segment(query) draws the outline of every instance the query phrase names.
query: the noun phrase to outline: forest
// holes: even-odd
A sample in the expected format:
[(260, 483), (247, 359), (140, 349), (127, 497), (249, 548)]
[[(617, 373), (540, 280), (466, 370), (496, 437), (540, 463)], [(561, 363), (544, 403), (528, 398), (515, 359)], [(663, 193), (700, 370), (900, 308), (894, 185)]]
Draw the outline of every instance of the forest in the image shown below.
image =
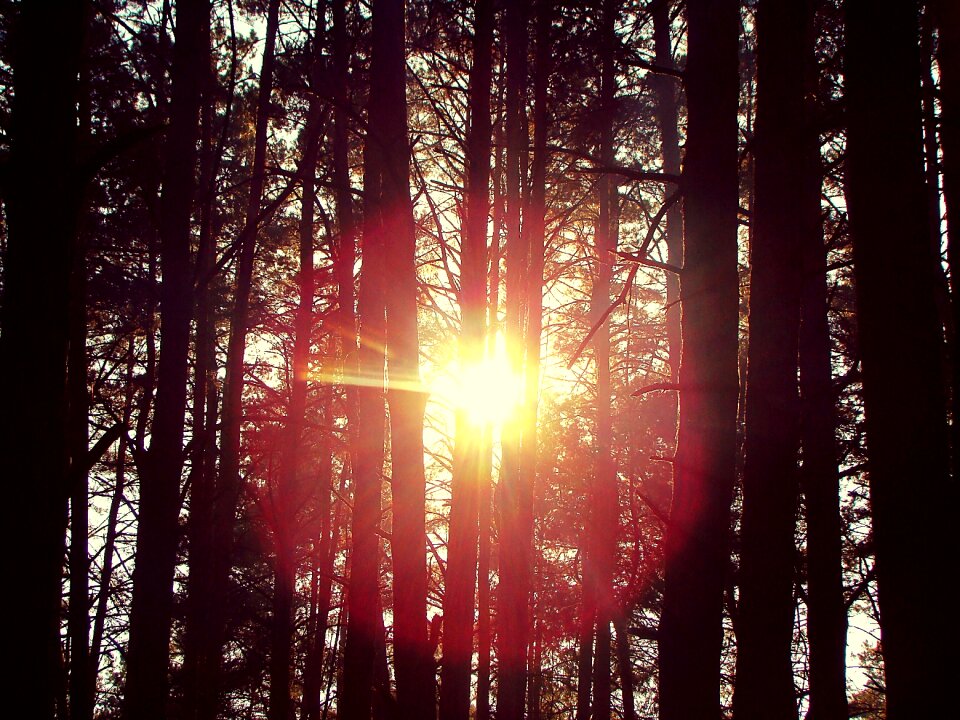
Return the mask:
[(959, 546), (950, 528), (960, 470), (960, 226), (960, 126), (960, 3), (953, 0), (69, 0), (0, 0), (0, 464), (5, 492), (6, 641), (3, 702), (12, 716), (54, 720), (720, 720), (907, 720), (946, 717), (955, 703), (955, 654), (960, 642), (948, 577)]

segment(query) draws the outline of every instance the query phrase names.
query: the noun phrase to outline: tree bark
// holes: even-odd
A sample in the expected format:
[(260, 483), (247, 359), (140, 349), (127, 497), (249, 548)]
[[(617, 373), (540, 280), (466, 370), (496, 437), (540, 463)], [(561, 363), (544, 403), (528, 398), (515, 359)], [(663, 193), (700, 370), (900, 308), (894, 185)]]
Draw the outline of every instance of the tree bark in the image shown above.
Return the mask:
[(960, 331), (960, 5), (949, 0), (934, 0), (930, 3), (938, 33), (937, 57), (940, 74), (940, 142), (942, 150), (943, 185), (947, 222), (948, 249), (947, 253), (951, 282), (951, 301), (954, 338), (954, 356), (952, 360), (951, 391), (951, 437), (954, 480), (960, 475), (957, 469), (960, 465), (960, 360), (958, 354)]
[[(520, 720), (524, 715), (527, 659), (529, 603), (530, 552), (525, 543), (521, 505), (523, 492), (520, 470), (521, 439), (523, 423), (520, 417), (510, 417), (503, 427), (501, 475), (498, 488), (499, 510), (499, 582), (497, 600), (497, 653), (498, 663), (497, 720)], [(507, 352), (513, 373), (522, 377), (524, 348), (522, 321), (522, 299), (525, 293), (523, 272), (528, 252), (521, 229), (522, 188), (524, 184), (527, 149), (524, 103), (527, 84), (527, 33), (528, 1), (522, 0), (506, 6), (504, 29), (506, 48), (506, 234), (506, 306), (505, 329)]]
[[(62, 572), (70, 488), (68, 478), (67, 367), (70, 304), (69, 281), (82, 191), (76, 175), (78, 74), (82, 42), (83, 3), (75, 2), (46, 3), (25, 3), (14, 8), (9, 38), (14, 89), (10, 122), (10, 152), (5, 202), (7, 225), (0, 349), (0, 399), (3, 410), (2, 451), (15, 516), (5, 531), (7, 546), (19, 549), (11, 554), (11, 568), (18, 580), (18, 591), (12, 594), (10, 611), (28, 641), (18, 645), (23, 651), (7, 679), (11, 688), (31, 688), (31, 711), (37, 718), (52, 718), (63, 692), (59, 635)], [(59, 205), (54, 213), (50, 206), (52, 197)]]
[(848, 713), (846, 693), (846, 643), (847, 623), (842, 574), (842, 525), (836, 439), (837, 420), (836, 397), (832, 381), (831, 342), (828, 315), (827, 261), (821, 214), (822, 163), (815, 121), (815, 102), (818, 73), (812, 38), (808, 39), (803, 51), (806, 97), (804, 111), (806, 126), (801, 140), (803, 183), (794, 202), (798, 221), (801, 225), (801, 318), (799, 338), (799, 364), (802, 464), (800, 470), (800, 487), (806, 502), (807, 556), (807, 632), (809, 648), (809, 706), (805, 720), (846, 720)]
[[(462, 409), (456, 417), (455, 462), (452, 482), (448, 556), (443, 608), (444, 625), (439, 710), (441, 720), (468, 720), (470, 709), (470, 681), (472, 661), (481, 484), (481, 473), (488, 429), (471, 422)], [(494, 12), (491, 0), (478, 0), (475, 4), (474, 57), (470, 77), (470, 125), (467, 138), (466, 204), (461, 247), (461, 306), (462, 328), (459, 347), (461, 367), (467, 368), (482, 361), (486, 328), (487, 225), (490, 205), (489, 194), (492, 120), (490, 105)]]
[(755, 197), (751, 218), (750, 326), (747, 375), (745, 449), (737, 637), (737, 665), (733, 707), (735, 719), (768, 718), (796, 719), (797, 707), (791, 650), (793, 641), (795, 532), (798, 495), (798, 454), (800, 439), (800, 411), (797, 375), (800, 313), (801, 253), (809, 227), (792, 216), (800, 197), (820, 205), (807, 191), (807, 176), (796, 169), (807, 167), (807, 123), (804, 103), (807, 47), (812, 45), (812, 6), (809, 2), (779, 3), (762, 0), (758, 6), (757, 119), (754, 139)]
[(163, 278), (160, 292), (161, 338), (156, 399), (148, 458), (141, 474), (136, 560), (133, 579), (124, 716), (141, 720), (164, 717), (168, 694), (169, 645), (173, 604), (173, 582), (179, 536), (177, 523), (179, 513), (190, 325), (193, 307), (190, 223), (195, 181), (201, 95), (201, 82), (195, 68), (204, 66), (210, 43), (205, 36), (210, 5), (206, 0), (180, 0), (177, 4), (177, 19), (172, 71), (172, 95), (161, 206), (161, 269)]
[[(610, 323), (606, 320), (599, 325), (593, 339), (594, 356), (597, 368), (596, 429), (596, 451), (592, 495), (590, 541), (593, 547), (593, 577), (587, 579), (594, 584), (593, 596), (596, 603), (595, 640), (593, 656), (593, 682), (592, 717), (596, 720), (609, 718), (611, 714), (611, 626), (615, 612), (613, 585), (619, 514), (617, 491), (617, 470), (613, 450), (613, 435), (611, 405)], [(614, 165), (614, 132), (616, 80), (614, 54), (617, 41), (615, 26), (619, 3), (615, 0), (604, 0), (600, 17), (600, 87), (599, 110), (602, 121), (598, 152), (604, 166)], [(591, 300), (591, 327), (601, 320), (610, 303), (610, 291), (617, 238), (612, 232), (613, 204), (618, 201), (616, 187), (610, 175), (604, 174), (599, 179), (597, 187), (599, 215), (595, 231), (595, 249), (597, 257), (597, 270)]]
[[(934, 293), (938, 259), (931, 249), (924, 182), (918, 40), (918, 3), (907, 1), (878, 14), (870, 2), (850, 0), (846, 3), (846, 60), (848, 132), (847, 159), (848, 203), (853, 241), (872, 510), (888, 719), (932, 715), (948, 701), (941, 690), (949, 687), (947, 653), (957, 633), (943, 627), (918, 589), (949, 560), (951, 543), (946, 512), (955, 498), (956, 487), (949, 477), (948, 432), (940, 362), (943, 338)], [(903, 391), (900, 352), (910, 352), (911, 380), (907, 393)]]
[(688, 53), (686, 72), (688, 124), (685, 164), (683, 174), (685, 242), (681, 289), (682, 315), (682, 355), (680, 369), (680, 421), (671, 522), (667, 529), (664, 600), (659, 635), (660, 717), (664, 720), (718, 717), (719, 704), (722, 600), (728, 561), (730, 506), (735, 475), (738, 380), (737, 172), (738, 38), (738, 4), (729, 0), (688, 0)]
[[(386, 260), (385, 237), (382, 228), (381, 194), (383, 167), (382, 150), (369, 137), (364, 147), (364, 209), (361, 268), (358, 301), (359, 340), (358, 415), (355, 456), (353, 509), (351, 533), (352, 543), (348, 591), (348, 620), (343, 666), (343, 693), (339, 695), (338, 710), (346, 720), (370, 720), (372, 711), (377, 647), (382, 640), (382, 619), (379, 615), (379, 542), (377, 534), (381, 511), (381, 481), (383, 470), (385, 432), (386, 428), (384, 385), (386, 330), (386, 294), (384, 276)], [(381, 101), (372, 96), (371, 105)]]
[(407, 131), (406, 102), (405, 14), (403, 0), (374, 0), (373, 17), (368, 145), (379, 157), (380, 193), (370, 200), (376, 203), (378, 230), (384, 237), (388, 363), (387, 372), (391, 449), (391, 482), (393, 506), (391, 544), (394, 575), (394, 666), (396, 678), (398, 712), (405, 717), (430, 718), (436, 714), (432, 650), (428, 640), (425, 510), (425, 487), (422, 432), (425, 396), (420, 383), (414, 224), (409, 189), (410, 144)]

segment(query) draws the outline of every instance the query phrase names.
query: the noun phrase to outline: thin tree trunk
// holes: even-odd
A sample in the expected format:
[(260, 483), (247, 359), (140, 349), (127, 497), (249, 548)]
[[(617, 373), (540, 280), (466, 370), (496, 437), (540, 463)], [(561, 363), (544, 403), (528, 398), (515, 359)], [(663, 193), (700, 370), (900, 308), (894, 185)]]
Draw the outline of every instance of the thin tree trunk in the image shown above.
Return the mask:
[(613, 622), (616, 634), (616, 654), (623, 705), (623, 720), (637, 720), (635, 707), (633, 667), (629, 641), (628, 619), (626, 610), (621, 607), (617, 611)]
[[(481, 491), (481, 469), (487, 449), (484, 441), (489, 430), (470, 422), (462, 409), (457, 416), (446, 579), (444, 594), (443, 656), (439, 704), (440, 720), (465, 720), (469, 717), (478, 541), (479, 503)], [(467, 140), (468, 156), (466, 206), (461, 245), (461, 313), (463, 325), (460, 340), (460, 363), (466, 369), (483, 359), (486, 328), (487, 225), (489, 213), (490, 154), (492, 125), (490, 103), (494, 12), (491, 0), (477, 0), (475, 7), (474, 55), (470, 78), (470, 126)]]
[[(610, 361), (610, 330), (608, 320), (600, 324), (593, 338), (594, 355), (597, 368), (596, 433), (597, 450), (594, 472), (590, 538), (593, 548), (595, 577), (587, 579), (595, 584), (594, 595), (596, 602), (596, 637), (594, 649), (592, 717), (598, 720), (609, 718), (611, 713), (611, 625), (615, 610), (613, 583), (618, 525), (617, 470), (612, 450), (611, 384)], [(614, 128), (616, 83), (615, 78), (614, 53), (617, 40), (615, 27), (618, 11), (618, 0), (605, 0), (601, 9), (600, 28), (600, 116), (604, 119), (600, 133), (599, 154), (603, 165), (614, 165)], [(597, 186), (599, 213), (595, 234), (595, 248), (597, 256), (597, 272), (591, 299), (591, 327), (599, 321), (609, 305), (614, 256), (617, 240), (612, 234), (612, 204), (616, 202), (616, 188), (609, 175), (601, 175)]]
[(805, 720), (846, 720), (848, 713), (846, 693), (846, 643), (847, 623), (842, 574), (842, 526), (836, 440), (837, 414), (832, 378), (831, 343), (828, 316), (827, 261), (821, 216), (822, 168), (818, 134), (816, 130), (814, 99), (818, 73), (812, 38), (808, 37), (802, 52), (805, 69), (804, 135), (801, 139), (803, 183), (793, 204), (801, 226), (801, 320), (799, 338), (799, 364), (802, 464), (800, 470), (800, 486), (806, 501), (807, 555), (807, 632), (809, 647), (809, 708)]
[[(199, 236), (195, 277), (196, 299), (195, 322), (196, 326), (192, 425), (194, 446), (191, 459), (189, 515), (187, 529), (189, 567), (185, 629), (184, 665), (184, 712), (187, 718), (211, 718), (217, 713), (218, 693), (210, 691), (214, 678), (204, 675), (216, 661), (209, 657), (220, 649), (213, 647), (211, 629), (217, 620), (208, 601), (213, 591), (210, 587), (213, 546), (212, 526), (216, 472), (216, 419), (218, 410), (215, 293), (211, 285), (214, 279), (216, 256), (215, 206), (216, 194), (216, 164), (213, 123), (215, 111), (216, 79), (212, 59), (203, 76), (200, 140), (200, 190), (202, 194), (199, 212)], [(209, 28), (210, 17), (204, 18)]]
[(89, 530), (88, 425), (89, 400), (87, 386), (87, 329), (86, 322), (87, 294), (86, 243), (82, 235), (78, 234), (71, 273), (68, 366), (67, 378), (71, 498), (70, 502), (69, 599), (68, 633), (70, 641), (70, 720), (89, 720), (93, 713), (93, 687), (90, 682), (89, 647), (90, 618), (89, 577), (90, 562), (88, 550)]
[(172, 72), (172, 96), (166, 150), (167, 161), (161, 198), (161, 340), (156, 401), (148, 459), (141, 474), (136, 563), (134, 567), (124, 717), (141, 720), (164, 717), (168, 693), (169, 644), (173, 606), (173, 581), (179, 535), (177, 521), (179, 513), (190, 325), (193, 307), (191, 287), (190, 230), (202, 84), (195, 68), (204, 65), (210, 42), (205, 36), (210, 5), (206, 0), (180, 0), (177, 4), (176, 36)]
[[(293, 610), (297, 571), (299, 529), (297, 511), (305, 502), (307, 491), (303, 481), (305, 470), (302, 449), (306, 413), (315, 288), (314, 269), (314, 229), (316, 174), (323, 119), (319, 95), (313, 94), (310, 101), (306, 126), (304, 130), (301, 164), (301, 215), (299, 225), (299, 301), (295, 319), (291, 390), (284, 441), (284, 455), (279, 486), (275, 492), (273, 533), (275, 548), (273, 614), (271, 621), (270, 693), (269, 716), (271, 720), (287, 720), (292, 717), (291, 674), (293, 659)], [(321, 522), (329, 531), (331, 463), (330, 447), (321, 447), (317, 470), (317, 481)], [(312, 40), (312, 78), (315, 83), (320, 73), (322, 43), (319, 39), (324, 15), (320, 12)], [(323, 421), (331, 419), (330, 389), (328, 384), (323, 390), (324, 404)], [(329, 549), (329, 542), (323, 532), (320, 543)], [(322, 445), (329, 445), (329, 440), (322, 440)]]
[[(492, 429), (488, 428), (483, 439), (484, 448), (480, 473), (478, 564), (478, 582), (477, 605), (478, 610), (477, 641), (478, 664), (477, 669), (477, 720), (490, 720), (491, 662), (492, 646), (491, 599), (491, 581), (490, 577), (493, 522), (493, 480)], [(502, 123), (497, 125), (494, 155), (492, 244), (488, 255), (490, 262), (488, 282), (487, 321), (488, 326), (487, 349), (491, 356), (496, 350), (499, 309), (501, 238), (504, 218), (501, 188), (502, 168), (502, 146), (503, 128)]]
[(131, 338), (128, 349), (124, 387), (125, 389), (122, 413), (122, 422), (116, 458), (115, 485), (108, 512), (106, 526), (106, 534), (102, 551), (102, 563), (98, 586), (97, 607), (93, 618), (89, 657), (89, 676), (86, 681), (91, 685), (90, 693), (95, 705), (96, 693), (96, 683), (102, 651), (104, 631), (109, 603), (114, 566), (113, 562), (118, 532), (118, 520), (126, 486), (126, 458), (129, 444), (128, 437), (133, 401), (134, 342)]
[[(519, 720), (524, 716), (527, 662), (530, 558), (524, 535), (524, 521), (522, 516), (521, 439), (523, 428), (523, 418), (510, 417), (503, 427), (501, 474), (498, 490), (499, 508), (499, 583), (497, 599), (497, 653), (498, 663), (497, 720)], [(524, 105), (527, 82), (527, 31), (528, 1), (521, 0), (506, 6), (504, 31), (507, 57), (506, 124), (506, 284), (506, 307), (505, 330), (507, 351), (513, 372), (522, 377), (524, 354), (522, 300), (526, 292), (523, 273), (528, 252), (521, 229), (522, 189), (524, 185), (527, 148)]]
[(279, 0), (271, 0), (267, 8), (266, 31), (258, 93), (254, 139), (254, 153), (250, 169), (250, 182), (243, 227), (236, 241), (239, 248), (233, 298), (223, 391), (219, 472), (215, 492), (211, 527), (212, 549), (209, 567), (197, 570), (209, 576), (209, 584), (197, 590), (209, 591), (209, 595), (197, 601), (206, 604), (205, 615), (213, 619), (206, 630), (210, 636), (202, 641), (206, 650), (200, 659), (208, 665), (199, 672), (211, 683), (205, 691), (210, 697), (210, 702), (204, 702), (199, 720), (213, 720), (220, 702), (221, 688), (220, 668), (222, 652), (226, 639), (227, 618), (223, 612), (229, 582), (236, 511), (241, 491), (240, 459), (243, 412), (244, 358), (249, 320), (249, 303), (257, 241), (260, 226), (270, 102), (273, 80), (274, 56), (278, 22)]
[(933, 0), (931, 6), (938, 31), (937, 57), (940, 74), (940, 137), (942, 152), (943, 185), (947, 222), (948, 250), (947, 255), (951, 281), (952, 322), (954, 333), (954, 355), (952, 359), (951, 392), (951, 434), (954, 482), (959, 477), (960, 457), (960, 358), (958, 353), (960, 332), (960, 5), (949, 0)]
[[(676, 175), (681, 173), (678, 121), (677, 78), (664, 74), (653, 76), (650, 82), (656, 94), (656, 117), (661, 139), (661, 155), (664, 172)], [(665, 316), (667, 347), (670, 371), (669, 382), (675, 385), (678, 381), (681, 341), (680, 277), (674, 273), (665, 273), (666, 297)], [(655, 0), (651, 10), (654, 24), (655, 62), (659, 67), (674, 68), (675, 64), (671, 40), (670, 0)], [(681, 268), (683, 261), (683, 222), (681, 204), (675, 202), (667, 212), (665, 230), (668, 265)], [(678, 394), (670, 391), (661, 401), (666, 417), (664, 424), (670, 444), (675, 447), (678, 415)], [(657, 487), (653, 496), (665, 508), (669, 502), (669, 487)]]
[[(947, 513), (957, 492), (949, 477), (949, 442), (940, 362), (943, 337), (934, 294), (938, 259), (930, 246), (923, 166), (918, 38), (918, 3), (905, 1), (878, 13), (870, 2), (847, 0), (846, 7), (846, 68), (849, 128), (847, 151), (848, 204), (853, 241), (872, 512), (888, 719), (935, 715), (948, 701), (942, 691), (949, 687), (947, 650), (955, 643), (956, 631), (944, 628), (918, 588), (949, 561), (951, 543)], [(907, 392), (903, 390), (902, 352), (910, 353), (911, 379)]]
[(685, 73), (688, 111), (686, 158), (683, 176), (685, 240), (683, 271), (681, 275), (682, 327), (682, 357), (680, 369), (680, 425), (674, 477), (674, 500), (666, 540), (665, 588), (659, 635), (660, 717), (665, 720), (718, 717), (719, 703), (722, 600), (728, 561), (730, 506), (735, 476), (738, 381), (737, 170), (738, 41), (738, 4), (732, 1), (688, 0), (688, 60)]
[(381, 511), (381, 479), (383, 471), (385, 427), (384, 382), (386, 333), (384, 272), (385, 268), (385, 237), (381, 228), (382, 157), (376, 142), (368, 140), (364, 147), (364, 210), (361, 269), (358, 300), (359, 342), (358, 415), (355, 456), (352, 528), (352, 546), (347, 597), (348, 619), (343, 666), (343, 693), (338, 695), (338, 712), (347, 720), (370, 720), (372, 711), (376, 653), (382, 622), (379, 614), (379, 542), (377, 534)]

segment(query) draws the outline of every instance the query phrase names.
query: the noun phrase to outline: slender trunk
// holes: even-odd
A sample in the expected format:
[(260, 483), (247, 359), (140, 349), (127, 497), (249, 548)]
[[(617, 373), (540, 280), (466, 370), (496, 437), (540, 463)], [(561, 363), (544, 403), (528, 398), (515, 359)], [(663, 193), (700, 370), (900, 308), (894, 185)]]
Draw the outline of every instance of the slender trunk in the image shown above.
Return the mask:
[[(443, 648), (439, 711), (441, 720), (468, 720), (470, 708), (470, 680), (473, 650), (474, 609), (478, 548), (479, 503), (481, 491), (481, 469), (487, 449), (484, 440), (489, 430), (470, 422), (462, 409), (457, 417), (446, 579), (443, 610), (444, 623)], [(461, 245), (461, 313), (463, 325), (460, 340), (460, 363), (465, 369), (482, 361), (486, 328), (486, 281), (491, 139), (492, 125), (490, 103), (494, 14), (492, 0), (477, 0), (475, 7), (474, 62), (470, 76), (470, 126), (467, 140), (468, 154), (466, 206)]]
[(164, 717), (168, 693), (167, 679), (173, 600), (173, 582), (179, 536), (177, 524), (179, 512), (190, 327), (193, 306), (191, 289), (190, 228), (202, 87), (195, 68), (203, 65), (210, 46), (205, 34), (210, 6), (206, 0), (181, 0), (177, 4), (176, 37), (172, 70), (172, 95), (161, 206), (161, 269), (163, 278), (160, 291), (161, 339), (156, 400), (148, 459), (141, 474), (136, 563), (134, 567), (124, 716), (136, 720)]
[(806, 96), (804, 111), (805, 127), (801, 142), (803, 183), (793, 204), (801, 227), (801, 319), (799, 337), (799, 364), (802, 464), (800, 470), (800, 485), (806, 501), (807, 555), (807, 632), (809, 647), (809, 708), (805, 720), (846, 720), (848, 713), (846, 693), (846, 642), (847, 624), (842, 575), (842, 526), (836, 440), (837, 414), (832, 378), (831, 344), (828, 315), (827, 261), (821, 216), (822, 169), (818, 135), (816, 131), (814, 99), (818, 73), (812, 39), (808, 38), (803, 50)]
[(209, 657), (219, 649), (213, 646), (211, 629), (216, 621), (215, 608), (210, 607), (211, 583), (213, 506), (216, 477), (216, 419), (218, 407), (216, 348), (216, 297), (212, 287), (216, 258), (216, 169), (214, 126), (216, 81), (212, 58), (203, 76), (203, 103), (201, 111), (199, 188), (202, 194), (199, 211), (199, 232), (195, 279), (196, 304), (195, 317), (195, 355), (192, 409), (193, 450), (191, 459), (189, 515), (187, 529), (189, 567), (185, 631), (184, 664), (184, 712), (187, 718), (212, 718), (217, 712), (218, 694), (209, 691), (213, 678), (204, 675), (214, 662)]
[(381, 481), (383, 470), (385, 426), (384, 384), (386, 330), (385, 313), (385, 237), (381, 229), (380, 197), (382, 180), (382, 158), (375, 142), (369, 141), (364, 146), (364, 212), (362, 246), (362, 263), (357, 311), (360, 331), (357, 399), (358, 411), (354, 473), (354, 488), (351, 536), (352, 544), (347, 598), (348, 619), (343, 666), (343, 693), (338, 695), (338, 712), (347, 720), (370, 720), (372, 711), (376, 650), (383, 620), (379, 615), (379, 542), (377, 534), (381, 511)]
[[(337, 282), (338, 314), (335, 330), (339, 333), (338, 348), (343, 378), (357, 375), (356, 360), (357, 341), (354, 296), (355, 233), (349, 170), (348, 113), (349, 92), (348, 77), (349, 53), (347, 42), (345, 1), (332, 2), (333, 33), (334, 93), (333, 162), (338, 234), (334, 273)], [(322, 525), (320, 546), (318, 552), (321, 561), (317, 608), (317, 619), (313, 639), (314, 646), (305, 671), (303, 708), (302, 717), (306, 720), (317, 720), (320, 712), (319, 698), (324, 664), (325, 643), (332, 592), (332, 577), (339, 539), (343, 504), (339, 503), (329, 530)], [(356, 468), (356, 441), (357, 423), (356, 388), (348, 383), (345, 388), (347, 427), (346, 432), (348, 448), (344, 458), (340, 481), (340, 495), (345, 492), (347, 478)], [(322, 496), (319, 510), (322, 524), (329, 516), (329, 490), (321, 488)], [(330, 670), (336, 665), (336, 647)], [(337, 637), (339, 642), (340, 630), (338, 626)]]
[[(301, 215), (299, 225), (299, 301), (295, 318), (291, 389), (284, 440), (284, 456), (279, 485), (275, 494), (273, 534), (275, 549), (273, 613), (271, 635), (269, 716), (271, 720), (287, 720), (292, 717), (291, 674), (293, 646), (293, 608), (296, 583), (299, 533), (297, 511), (304, 502), (307, 491), (303, 479), (305, 472), (302, 449), (306, 410), (315, 289), (314, 268), (314, 229), (316, 173), (323, 118), (319, 95), (311, 95), (306, 126), (303, 135), (303, 148), (300, 166), (301, 182)], [(327, 516), (320, 521), (329, 527), (329, 505), (331, 469), (329, 448), (322, 447), (317, 470), (321, 512)], [(321, 12), (312, 40), (313, 59), (312, 76), (315, 83), (319, 75), (322, 59), (319, 27), (324, 20)], [(322, 421), (328, 420), (330, 415), (329, 402), (326, 402)], [(323, 391), (325, 399), (329, 398), (329, 384)]]
[[(939, 689), (948, 687), (946, 649), (953, 645), (956, 630), (945, 630), (916, 589), (949, 559), (951, 544), (947, 514), (956, 493), (949, 477), (948, 436), (941, 370), (942, 330), (934, 296), (938, 260), (930, 246), (922, 155), (918, 3), (906, 1), (879, 15), (870, 2), (850, 0), (846, 4), (846, 66), (848, 119), (847, 196), (853, 241), (873, 523), (888, 719), (933, 715), (947, 700)], [(903, 392), (900, 353), (909, 349), (912, 371), (909, 392)], [(896, 214), (880, 211), (896, 206)]]
[(202, 704), (204, 713), (198, 720), (214, 720), (220, 701), (221, 689), (220, 666), (228, 619), (223, 612), (229, 582), (236, 511), (241, 491), (240, 457), (241, 451), (241, 428), (243, 416), (244, 358), (249, 320), (249, 304), (263, 192), (270, 99), (272, 90), (275, 43), (277, 33), (279, 0), (271, 0), (267, 9), (266, 35), (260, 74), (254, 138), (254, 153), (250, 171), (250, 184), (243, 227), (235, 243), (239, 246), (223, 390), (219, 473), (213, 500), (212, 535), (210, 567), (197, 569), (209, 577), (209, 596), (198, 600), (205, 603), (212, 619), (207, 630), (209, 637), (203, 642), (207, 650), (199, 659), (207, 665), (199, 671), (211, 683), (205, 691), (211, 698)]
[(793, 641), (795, 532), (798, 495), (798, 454), (800, 438), (800, 409), (797, 377), (800, 309), (801, 251), (808, 228), (791, 215), (800, 197), (810, 200), (803, 172), (783, 173), (785, 167), (802, 168), (806, 165), (805, 50), (812, 41), (812, 5), (806, 2), (780, 3), (761, 0), (758, 10), (758, 94), (756, 132), (754, 138), (755, 176), (755, 202), (752, 209), (750, 320), (746, 398), (745, 455), (739, 587), (737, 663), (733, 710), (737, 720), (756, 718), (796, 719), (797, 709), (791, 650)]
[[(498, 667), (497, 720), (518, 720), (524, 716), (528, 636), (530, 553), (525, 541), (522, 509), (524, 490), (521, 477), (521, 438), (524, 421), (519, 417), (510, 417), (502, 429), (502, 461), (499, 487), (499, 583), (497, 601), (497, 649)], [(522, 300), (526, 292), (523, 275), (528, 252), (521, 229), (522, 189), (524, 185), (527, 150), (524, 104), (527, 84), (527, 31), (528, 1), (522, 0), (506, 6), (504, 31), (507, 57), (506, 122), (506, 306), (505, 329), (507, 351), (514, 374), (522, 376), (524, 354)]]
[(625, 608), (618, 608), (613, 622), (616, 633), (616, 654), (623, 706), (623, 720), (637, 720), (635, 707), (634, 692), (633, 664), (631, 657), (627, 614)]
[[(594, 577), (587, 579), (595, 584), (596, 614), (596, 635), (593, 663), (593, 690), (592, 717), (598, 720), (609, 718), (611, 713), (611, 625), (615, 609), (613, 586), (618, 525), (617, 471), (612, 449), (611, 380), (610, 365), (610, 330), (608, 321), (603, 321), (593, 338), (594, 355), (597, 368), (596, 433), (597, 445), (594, 474), (590, 538), (594, 548), (593, 557)], [(618, 0), (605, 0), (601, 11), (600, 26), (600, 115), (604, 120), (600, 134), (599, 155), (604, 165), (614, 165), (614, 127), (616, 82), (615, 78), (614, 55), (617, 40), (615, 26), (618, 10)], [(597, 186), (599, 213), (595, 234), (595, 248), (597, 256), (597, 271), (591, 299), (591, 327), (599, 321), (610, 303), (610, 289), (617, 238), (612, 234), (612, 204), (616, 202), (616, 188), (609, 175), (601, 175)]]
[(937, 57), (940, 74), (940, 137), (942, 152), (943, 186), (947, 221), (948, 250), (947, 255), (951, 281), (952, 322), (954, 334), (954, 352), (952, 360), (951, 389), (951, 437), (953, 452), (953, 470), (955, 482), (960, 475), (960, 375), (960, 343), (957, 339), (960, 335), (960, 5), (949, 0), (934, 0), (931, 4), (938, 33)]
[[(652, 77), (651, 83), (656, 94), (656, 117), (661, 139), (661, 155), (664, 173), (679, 175), (681, 171), (681, 159), (678, 124), (677, 78), (663, 74)], [(677, 384), (680, 361), (681, 338), (680, 277), (674, 273), (665, 273), (666, 299), (665, 317), (668, 358), (670, 370), (669, 382)], [(670, 0), (657, 0), (652, 6), (655, 46), (655, 62), (659, 67), (674, 68), (675, 64), (671, 40)], [(674, 203), (667, 213), (665, 231), (668, 265), (681, 268), (683, 261), (683, 232), (681, 203)], [(663, 400), (657, 399), (664, 407), (664, 426), (669, 444), (675, 448), (677, 430), (678, 396), (676, 392), (665, 393)], [(652, 498), (665, 508), (669, 502), (669, 487), (657, 487)]]
[(688, 128), (683, 178), (685, 239), (683, 271), (681, 275), (682, 330), (682, 357), (680, 369), (680, 421), (671, 522), (667, 529), (664, 600), (659, 634), (660, 717), (664, 720), (718, 717), (719, 707), (722, 600), (728, 560), (730, 506), (735, 478), (738, 381), (737, 168), (738, 44), (738, 3), (731, 1), (687, 0), (689, 58), (686, 69)]
[(133, 403), (133, 393), (134, 343), (132, 338), (128, 346), (124, 401), (122, 412), (122, 430), (119, 439), (116, 457), (115, 485), (108, 512), (106, 526), (106, 534), (102, 551), (102, 563), (98, 586), (97, 605), (93, 620), (89, 657), (89, 676), (87, 680), (91, 687), (91, 696), (95, 702), (96, 694), (96, 683), (103, 644), (103, 637), (110, 597), (114, 565), (114, 557), (118, 532), (118, 520), (126, 486), (126, 458), (129, 447), (128, 434)]
[(70, 641), (70, 720), (89, 720), (93, 713), (93, 686), (90, 682), (89, 647), (90, 618), (89, 579), (90, 561), (88, 551), (89, 536), (88, 439), (87, 341), (86, 312), (86, 244), (82, 235), (78, 235), (71, 273), (68, 366), (67, 376), (71, 500), (70, 500), (69, 600), (68, 633)]
[[(490, 578), (493, 522), (493, 479), (492, 428), (487, 428), (482, 440), (484, 448), (479, 476), (480, 490), (478, 521), (479, 529), (478, 552), (478, 582), (477, 605), (478, 613), (477, 636), (477, 720), (490, 720), (491, 663), (492, 649), (491, 594), (491, 582)], [(498, 124), (496, 134), (493, 181), (493, 228), (489, 259), (487, 318), (488, 331), (487, 344), (488, 353), (492, 356), (496, 349), (499, 307), (501, 245), (500, 240), (504, 218), (501, 188), (502, 168), (502, 124)]]

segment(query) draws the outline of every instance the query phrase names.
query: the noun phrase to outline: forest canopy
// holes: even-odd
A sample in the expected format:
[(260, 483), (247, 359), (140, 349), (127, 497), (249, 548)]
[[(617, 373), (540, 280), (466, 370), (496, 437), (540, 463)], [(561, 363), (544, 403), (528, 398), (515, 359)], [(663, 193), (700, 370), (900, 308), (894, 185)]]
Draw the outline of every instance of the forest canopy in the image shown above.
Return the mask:
[(0, 403), (13, 668), (5, 673), (6, 703), (42, 720), (321, 720), (642, 720), (818, 720), (940, 717), (952, 703), (952, 652), (960, 641), (941, 587), (957, 547), (948, 522), (957, 500), (960, 296), (960, 63), (960, 2), (936, 0), (611, 0), (0, 0)]

